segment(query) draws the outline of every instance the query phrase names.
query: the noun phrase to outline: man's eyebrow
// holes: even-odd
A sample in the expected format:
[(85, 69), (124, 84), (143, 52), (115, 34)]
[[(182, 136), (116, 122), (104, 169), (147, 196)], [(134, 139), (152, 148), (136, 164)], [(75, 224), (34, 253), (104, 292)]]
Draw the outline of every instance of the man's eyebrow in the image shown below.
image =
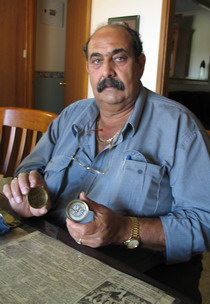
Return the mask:
[(102, 54), (95, 52), (96, 53), (92, 53), (90, 56), (90, 58), (95, 57), (102, 57)]
[[(122, 52), (129, 53), (123, 48), (116, 48), (118, 49), (115, 49), (109, 53), (112, 55), (114, 55)], [(101, 53), (95, 52), (91, 54), (90, 57), (90, 58), (95, 57), (103, 57), (103, 55)]]
[(114, 49), (111, 53), (113, 55), (123, 52), (128, 53), (124, 48), (116, 48), (118, 49)]

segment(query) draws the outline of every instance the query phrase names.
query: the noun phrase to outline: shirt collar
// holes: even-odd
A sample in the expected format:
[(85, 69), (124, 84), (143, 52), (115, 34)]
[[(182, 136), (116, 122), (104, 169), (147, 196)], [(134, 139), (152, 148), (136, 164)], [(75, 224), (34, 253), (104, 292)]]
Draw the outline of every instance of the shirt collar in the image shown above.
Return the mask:
[[(92, 98), (87, 100), (87, 107), (84, 112), (81, 113), (75, 121), (75, 122), (72, 126), (72, 131), (75, 137), (80, 133), (82, 133), (95, 128), (95, 122), (99, 113), (99, 109), (97, 104), (94, 98)], [(143, 111), (146, 99), (146, 90), (141, 83), (140, 93), (136, 100), (133, 111), (132, 112), (123, 129), (122, 132), (123, 133), (131, 129), (130, 137), (131, 136), (132, 138), (136, 132), (139, 126), (139, 124)]]
[(87, 106), (85, 109), (85, 111), (82, 111), (81, 115), (79, 115), (75, 122), (72, 126), (72, 131), (75, 137), (80, 133), (83, 133), (87, 131), (95, 128), (95, 122), (99, 112), (99, 109), (96, 103), (94, 98), (92, 98), (87, 100)]
[(139, 125), (143, 111), (146, 99), (146, 89), (141, 85), (140, 93), (137, 98), (135, 103), (134, 108), (124, 127), (123, 131), (124, 133), (126, 129), (127, 130), (131, 129), (130, 135), (131, 137), (134, 136), (137, 131), (139, 127)]

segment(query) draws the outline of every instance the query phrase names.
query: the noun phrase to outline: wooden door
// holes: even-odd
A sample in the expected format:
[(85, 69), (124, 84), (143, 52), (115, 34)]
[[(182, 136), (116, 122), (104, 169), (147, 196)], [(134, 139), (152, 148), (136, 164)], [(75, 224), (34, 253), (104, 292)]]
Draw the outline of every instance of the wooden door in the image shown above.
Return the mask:
[(34, 47), (33, 43), (34, 39), (34, 27), (35, 5), (34, 0), (0, 0), (0, 76), (0, 106), (32, 107), (32, 91), (33, 69)]
[(90, 34), (91, 7), (91, 0), (68, 0), (67, 9), (67, 22), (66, 45), (65, 68), (65, 74), (64, 76), (66, 84), (64, 88), (64, 105), (66, 106), (76, 101), (87, 97), (88, 77), (86, 70), (86, 61), (82, 49)]

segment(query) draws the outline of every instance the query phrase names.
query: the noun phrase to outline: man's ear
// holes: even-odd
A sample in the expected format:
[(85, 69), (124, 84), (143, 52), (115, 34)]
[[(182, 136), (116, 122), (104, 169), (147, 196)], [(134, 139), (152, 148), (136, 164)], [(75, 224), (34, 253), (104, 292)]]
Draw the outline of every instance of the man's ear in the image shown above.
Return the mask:
[(146, 58), (144, 54), (142, 53), (143, 54), (139, 55), (137, 60), (139, 65), (139, 70), (140, 78), (141, 78), (143, 74), (146, 61)]

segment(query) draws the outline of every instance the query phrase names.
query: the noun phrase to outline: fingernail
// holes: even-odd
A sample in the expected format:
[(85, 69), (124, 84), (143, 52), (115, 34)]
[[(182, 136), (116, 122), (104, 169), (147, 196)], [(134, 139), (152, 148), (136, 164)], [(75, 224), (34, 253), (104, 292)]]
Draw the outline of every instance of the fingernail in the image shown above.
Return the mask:
[(40, 211), (40, 215), (45, 215), (47, 213), (47, 209), (45, 208), (41, 208)]

